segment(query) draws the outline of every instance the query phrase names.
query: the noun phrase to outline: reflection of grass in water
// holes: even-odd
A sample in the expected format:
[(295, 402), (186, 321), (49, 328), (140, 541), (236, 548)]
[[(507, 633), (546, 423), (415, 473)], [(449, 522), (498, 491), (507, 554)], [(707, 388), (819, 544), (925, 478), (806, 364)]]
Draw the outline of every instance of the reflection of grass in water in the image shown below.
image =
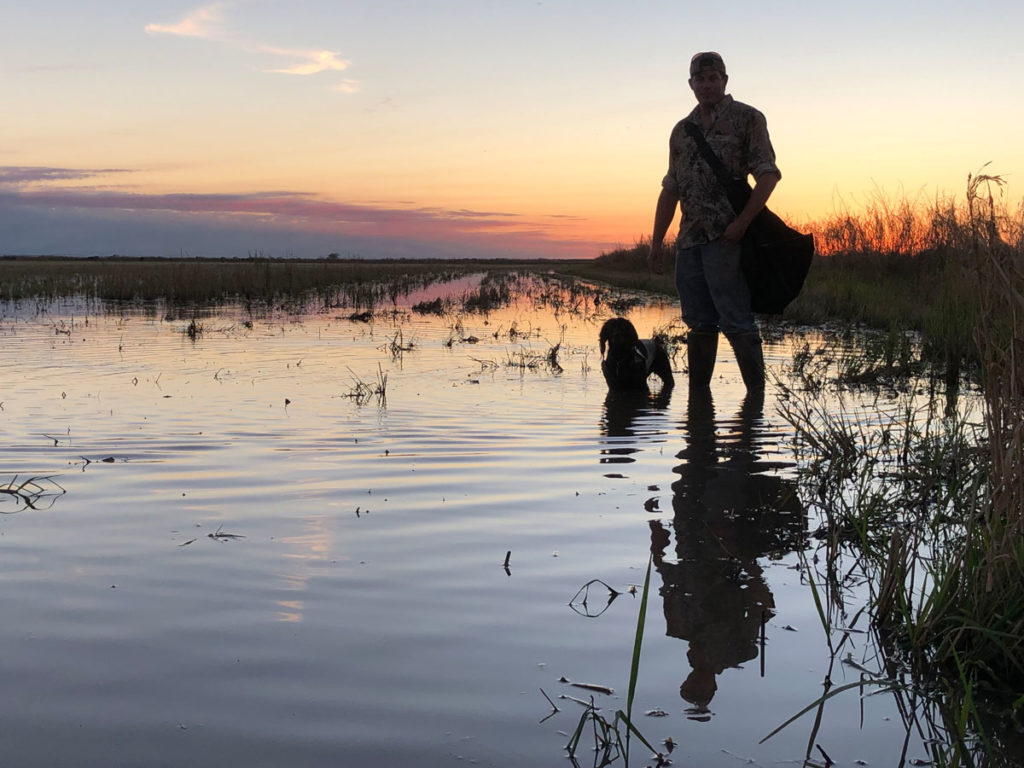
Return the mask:
[(0, 501), (11, 501), (16, 506), (12, 509), (0, 509), (0, 513), (10, 514), (22, 511), (26, 509), (39, 510), (49, 509), (66, 490), (50, 476), (35, 476), (19, 482), (17, 475), (4, 485), (0, 485)]
[(411, 307), (412, 311), (418, 314), (425, 315), (434, 315), (441, 316), (447, 309), (446, 302), (439, 297), (432, 300), (419, 302)]

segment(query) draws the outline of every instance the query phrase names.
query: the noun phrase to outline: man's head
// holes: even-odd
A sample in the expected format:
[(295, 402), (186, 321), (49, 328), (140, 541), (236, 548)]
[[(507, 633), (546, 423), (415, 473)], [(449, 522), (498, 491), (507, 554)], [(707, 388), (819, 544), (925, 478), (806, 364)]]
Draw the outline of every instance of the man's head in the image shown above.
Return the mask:
[(691, 58), (689, 75), (692, 77), (705, 70), (711, 70), (719, 72), (723, 77), (727, 77), (726, 67), (720, 54), (712, 51), (710, 52), (699, 52)]
[(728, 79), (724, 62), (720, 54), (716, 52), (700, 52), (693, 56), (690, 63), (690, 77), (688, 82), (700, 105), (708, 107), (716, 105), (725, 95), (725, 90)]

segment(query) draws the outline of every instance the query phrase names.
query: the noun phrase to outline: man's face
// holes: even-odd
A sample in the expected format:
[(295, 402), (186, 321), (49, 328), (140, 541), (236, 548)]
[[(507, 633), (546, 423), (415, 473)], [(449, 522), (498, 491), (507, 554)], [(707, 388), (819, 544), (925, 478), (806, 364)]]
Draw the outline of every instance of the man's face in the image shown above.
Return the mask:
[(698, 102), (702, 106), (714, 106), (724, 98), (728, 77), (713, 69), (704, 69), (691, 77), (688, 82), (696, 97)]

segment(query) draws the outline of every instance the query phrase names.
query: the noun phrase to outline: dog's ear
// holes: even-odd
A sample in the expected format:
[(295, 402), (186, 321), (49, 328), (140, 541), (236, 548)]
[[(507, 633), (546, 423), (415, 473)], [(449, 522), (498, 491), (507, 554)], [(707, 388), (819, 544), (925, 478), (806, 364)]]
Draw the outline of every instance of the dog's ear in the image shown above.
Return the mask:
[(610, 332), (609, 321), (606, 321), (602, 326), (599, 335), (599, 340), (600, 352), (603, 358), (609, 340)]

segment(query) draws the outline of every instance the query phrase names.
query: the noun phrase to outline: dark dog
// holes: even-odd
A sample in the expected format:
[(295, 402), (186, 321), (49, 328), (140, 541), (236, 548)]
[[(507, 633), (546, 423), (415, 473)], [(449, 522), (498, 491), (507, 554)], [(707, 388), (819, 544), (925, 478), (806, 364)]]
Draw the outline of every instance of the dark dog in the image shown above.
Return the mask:
[(674, 381), (670, 360), (664, 347), (655, 339), (640, 339), (634, 325), (627, 319), (619, 317), (607, 320), (602, 326), (599, 337), (602, 360), (602, 372), (610, 388), (618, 389), (633, 388), (646, 388), (648, 376), (653, 373), (662, 380), (663, 389), (674, 387)]

